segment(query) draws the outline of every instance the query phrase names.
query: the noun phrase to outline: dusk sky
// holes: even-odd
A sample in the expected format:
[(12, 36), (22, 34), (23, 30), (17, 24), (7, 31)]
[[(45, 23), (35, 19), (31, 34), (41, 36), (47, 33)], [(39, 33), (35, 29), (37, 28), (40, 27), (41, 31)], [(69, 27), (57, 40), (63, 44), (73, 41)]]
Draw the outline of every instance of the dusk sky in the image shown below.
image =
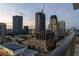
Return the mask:
[(8, 3), (10, 4), (0, 4), (0, 22), (6, 23), (7, 24), (7, 28), (12, 28), (12, 23), (13, 19), (12, 21), (12, 16), (16, 15), (20, 15), (20, 13), (21, 13), (25, 14), (23, 16), (23, 25), (29, 26), (29, 28), (34, 28), (35, 26), (35, 13), (41, 11), (42, 6), (44, 5), (45, 7), (44, 8), (44, 12), (46, 16), (46, 26), (47, 28), (50, 20), (50, 16), (53, 15), (57, 15), (59, 21), (60, 20), (64, 20), (66, 23), (66, 27), (68, 28), (75, 27), (79, 29), (79, 10), (75, 10), (73, 9), (73, 5), (70, 3), (62, 3), (64, 4), (58, 3), (57, 4), (55, 3), (42, 4), (38, 3), (40, 4), (36, 3), (38, 4), (28, 3), (24, 3), (26, 4), (20, 3), (15, 3), (17, 4), (13, 3)]

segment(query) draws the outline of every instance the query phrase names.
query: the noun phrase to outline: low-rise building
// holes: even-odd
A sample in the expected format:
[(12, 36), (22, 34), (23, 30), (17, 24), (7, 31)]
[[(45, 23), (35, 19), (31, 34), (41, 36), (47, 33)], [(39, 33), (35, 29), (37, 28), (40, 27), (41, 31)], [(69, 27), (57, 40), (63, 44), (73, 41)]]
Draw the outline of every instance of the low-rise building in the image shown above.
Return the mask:
[(45, 31), (47, 32), (36, 32), (36, 38), (34, 39), (28, 39), (27, 42), (28, 47), (39, 50), (40, 51), (46, 52), (50, 49), (55, 48), (55, 42), (54, 37), (54, 33), (50, 31)]
[(27, 48), (26, 46), (13, 42), (9, 42), (9, 43), (2, 44), (2, 46), (3, 46), (11, 50), (12, 50), (14, 55), (19, 55), (23, 53)]
[(22, 56), (34, 56), (38, 54), (38, 51), (30, 49), (27, 49), (24, 51), (25, 52), (20, 55)]
[(0, 45), (0, 56), (13, 56), (14, 55), (12, 50), (9, 49)]

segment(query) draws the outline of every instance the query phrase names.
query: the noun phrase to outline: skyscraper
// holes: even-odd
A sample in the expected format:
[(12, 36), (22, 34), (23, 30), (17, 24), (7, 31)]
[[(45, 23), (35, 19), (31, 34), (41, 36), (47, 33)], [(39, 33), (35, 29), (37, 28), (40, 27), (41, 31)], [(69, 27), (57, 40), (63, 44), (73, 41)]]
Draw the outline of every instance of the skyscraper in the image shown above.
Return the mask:
[(53, 32), (54, 32), (55, 36), (56, 41), (58, 37), (58, 23), (57, 16), (56, 15), (52, 15), (50, 18), (49, 30)]
[(0, 23), (0, 43), (4, 43), (6, 40), (6, 24), (4, 23)]
[(37, 12), (35, 16), (35, 24), (36, 22), (35, 27), (37, 32), (44, 32), (45, 30), (45, 14), (42, 12)]
[(65, 33), (65, 21), (64, 20), (60, 20), (58, 23), (59, 31), (62, 35), (63, 34)]
[(17, 34), (20, 34), (22, 32), (23, 20), (23, 16), (15, 15), (17, 16), (13, 16), (13, 32)]
[(37, 12), (35, 16), (35, 24), (36, 22), (35, 26), (35, 30), (36, 30), (33, 35), (34, 35), (33, 38), (35, 37), (35, 39), (31, 39), (27, 41), (29, 43), (26, 45), (29, 45), (27, 46), (38, 50), (44, 53), (44, 52), (48, 52), (48, 50), (55, 47), (55, 43), (54, 45), (55, 41), (54, 39), (53, 41), (54, 35), (55, 34), (51, 31), (46, 31), (45, 28), (45, 14), (43, 13), (43, 9), (42, 12)]

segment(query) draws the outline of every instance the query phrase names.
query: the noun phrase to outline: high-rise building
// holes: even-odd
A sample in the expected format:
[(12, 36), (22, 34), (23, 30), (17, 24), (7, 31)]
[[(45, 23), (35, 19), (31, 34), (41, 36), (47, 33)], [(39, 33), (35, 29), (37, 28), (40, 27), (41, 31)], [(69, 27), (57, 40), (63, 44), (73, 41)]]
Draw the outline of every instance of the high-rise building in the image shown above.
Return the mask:
[(23, 16), (15, 15), (17, 16), (13, 16), (13, 32), (17, 34), (20, 34), (22, 32), (23, 20)]
[(0, 23), (0, 43), (2, 43), (6, 42), (6, 24), (4, 23)]
[(45, 30), (45, 14), (42, 12), (37, 12), (35, 18), (35, 24), (36, 22), (35, 26), (36, 32), (44, 32)]
[(64, 20), (60, 20), (58, 23), (58, 27), (60, 28), (58, 28), (60, 33), (63, 34), (65, 33), (65, 21)]
[(55, 47), (55, 40), (52, 38), (54, 38), (54, 34), (53, 31), (46, 31), (45, 28), (45, 14), (42, 12), (37, 12), (35, 18), (35, 24), (36, 22), (35, 26), (35, 30), (36, 30), (33, 34), (33, 38), (35, 37), (35, 39), (30, 39), (27, 41), (28, 48), (29, 47), (30, 47), (38, 50), (44, 52), (46, 52), (50, 49)]
[(58, 38), (58, 23), (57, 16), (56, 15), (52, 15), (50, 18), (49, 30), (53, 32), (54, 32), (55, 36), (56, 41)]
[[(36, 34), (36, 39), (38, 39), (39, 38), (40, 39), (40, 37), (41, 37), (41, 39), (45, 40), (45, 14), (43, 12), (37, 12), (35, 16), (35, 22), (36, 24), (35, 24), (36, 33), (38, 33), (38, 34)], [(41, 35), (40, 35), (41, 32)], [(37, 36), (40, 36), (40, 37)], [(41, 37), (42, 36), (42, 37)]]

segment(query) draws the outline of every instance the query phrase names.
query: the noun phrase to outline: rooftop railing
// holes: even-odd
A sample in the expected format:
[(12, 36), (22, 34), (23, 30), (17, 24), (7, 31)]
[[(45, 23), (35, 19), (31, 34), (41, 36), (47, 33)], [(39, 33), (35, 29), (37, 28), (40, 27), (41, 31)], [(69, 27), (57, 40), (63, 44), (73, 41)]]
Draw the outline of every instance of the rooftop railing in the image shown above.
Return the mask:
[(47, 54), (50, 56), (73, 56), (75, 52), (75, 44), (76, 32), (71, 33), (68, 37), (65, 38), (63, 44), (59, 45), (57, 48), (52, 51), (51, 51)]

